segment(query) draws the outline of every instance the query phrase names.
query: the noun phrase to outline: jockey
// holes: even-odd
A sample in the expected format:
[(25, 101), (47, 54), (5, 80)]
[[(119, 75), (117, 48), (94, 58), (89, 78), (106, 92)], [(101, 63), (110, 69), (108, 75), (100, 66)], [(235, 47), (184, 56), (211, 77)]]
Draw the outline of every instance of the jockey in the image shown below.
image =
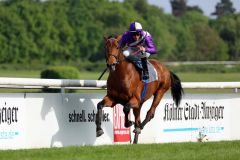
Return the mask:
[(123, 50), (123, 52), (124, 56), (133, 61), (138, 63), (140, 62), (142, 66), (143, 72), (142, 76), (142, 80), (146, 81), (147, 80), (149, 79), (149, 76), (147, 64), (147, 58), (152, 54), (156, 54), (157, 50), (153, 42), (152, 37), (149, 32), (145, 31), (142, 29), (142, 25), (138, 22), (134, 22), (130, 24), (129, 30), (122, 35), (122, 38), (120, 42), (120, 46)]

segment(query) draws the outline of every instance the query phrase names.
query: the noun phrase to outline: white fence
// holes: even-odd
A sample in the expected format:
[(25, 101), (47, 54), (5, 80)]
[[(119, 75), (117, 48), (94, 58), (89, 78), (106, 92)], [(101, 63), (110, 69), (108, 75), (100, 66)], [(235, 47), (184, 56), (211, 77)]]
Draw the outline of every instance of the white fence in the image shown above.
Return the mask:
[[(63, 88), (80, 89), (86, 87), (98, 88), (102, 88), (102, 89), (106, 88), (106, 81), (104, 80), (80, 80), (60, 79), (47, 79), (27, 78), (6, 78), (2, 77), (4, 78), (0, 78), (0, 87), (15, 88)], [(230, 88), (235, 89), (240, 88), (240, 82), (183, 82), (182, 84), (183, 88), (193, 89), (197, 88), (202, 89), (206, 88), (211, 89), (217, 89), (217, 88), (221, 89), (226, 88)]]
[(0, 79), (0, 87), (5, 88), (66, 88), (79, 89), (83, 87), (102, 88), (106, 88), (106, 81), (102, 80), (81, 80), (63, 79), (46, 79), (28, 78), (8, 78), (3, 77), (1, 78)]
[[(59, 147), (73, 145), (95, 145), (121, 143), (131, 143), (132, 128), (127, 130), (123, 125), (124, 117), (121, 105), (117, 105), (113, 108), (104, 108), (102, 127), (105, 133), (102, 137), (96, 138), (95, 117), (97, 110), (96, 104), (103, 98), (104, 94), (54, 93), (0, 93), (0, 149), (17, 149), (28, 148)], [(179, 107), (175, 107), (172, 98), (168, 93), (164, 96), (156, 111), (154, 119), (149, 122), (142, 131), (139, 137), (139, 143), (183, 142), (205, 140), (211, 141), (240, 139), (240, 126), (236, 123), (240, 121), (240, 97), (239, 93), (227, 93), (222, 94), (185, 94)], [(55, 88), (74, 88), (91, 87), (106, 88), (106, 81), (84, 80), (62, 80), (18, 78), (0, 78), (0, 87), (14, 87), (27, 88), (31, 87), (42, 88), (46, 87)], [(200, 83), (183, 83), (183, 88), (240, 88), (240, 82), (214, 83)], [(141, 113), (142, 120), (144, 118), (148, 110), (151, 105), (152, 99), (149, 99), (143, 106)], [(131, 119), (134, 119), (133, 114), (131, 114)]]
[(240, 63), (240, 61), (186, 61), (182, 62), (176, 61), (178, 62), (166, 62), (163, 64), (175, 66), (184, 65), (225, 65), (229, 66), (234, 65), (239, 65)]

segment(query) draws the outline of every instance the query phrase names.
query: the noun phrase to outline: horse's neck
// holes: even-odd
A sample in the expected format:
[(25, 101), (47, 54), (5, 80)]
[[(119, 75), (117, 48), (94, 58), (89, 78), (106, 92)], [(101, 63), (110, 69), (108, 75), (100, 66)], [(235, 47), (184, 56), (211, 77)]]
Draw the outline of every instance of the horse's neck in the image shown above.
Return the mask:
[(120, 62), (117, 67), (117, 72), (122, 73), (124, 73), (124, 75), (128, 75), (129, 71), (130, 73), (129, 65), (132, 65), (130, 64), (126, 61), (120, 61)]
[(110, 72), (107, 83), (108, 89), (109, 87), (108, 94), (118, 97), (120, 92), (122, 95), (131, 96), (132, 96), (133, 92), (135, 92), (136, 89), (140, 81), (139, 75), (134, 65), (126, 61), (122, 61), (116, 66), (116, 70), (112, 72)]
[[(131, 63), (125, 60), (122, 61), (120, 61), (120, 62), (116, 67), (116, 71), (114, 72), (115, 76), (119, 78), (118, 80), (128, 79), (130, 81), (133, 79), (131, 78), (137, 76), (137, 74), (138, 74), (136, 69), (134, 65)], [(125, 82), (128, 83), (130, 82)]]
[(119, 86), (120, 85), (124, 86), (124, 85), (132, 83), (136, 83), (137, 82), (136, 80), (138, 76), (139, 75), (137, 70), (133, 63), (130, 62), (126, 60), (125, 56), (121, 53), (120, 54), (118, 58), (119, 58), (119, 62), (116, 66), (116, 70), (114, 72), (110, 72), (110, 75), (108, 75), (112, 78), (109, 78), (115, 81), (113, 82), (120, 82)]
[(126, 58), (120, 50), (119, 57), (119, 61), (121, 62), (126, 60)]

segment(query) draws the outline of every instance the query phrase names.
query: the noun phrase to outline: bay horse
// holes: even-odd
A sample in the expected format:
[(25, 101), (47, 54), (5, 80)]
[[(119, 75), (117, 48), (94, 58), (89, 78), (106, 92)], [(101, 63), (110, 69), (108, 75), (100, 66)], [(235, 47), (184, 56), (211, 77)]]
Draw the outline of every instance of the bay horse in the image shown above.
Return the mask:
[[(182, 98), (183, 90), (180, 79), (172, 72), (168, 70), (165, 66), (156, 60), (149, 60), (156, 70), (158, 75), (158, 80), (149, 83), (144, 97), (141, 97), (144, 87), (145, 83), (141, 79), (141, 75), (133, 63), (126, 59), (126, 57), (121, 53), (123, 52), (121, 48), (119, 48), (119, 42), (121, 39), (121, 35), (116, 37), (104, 38), (105, 43), (106, 57), (106, 63), (110, 71), (107, 81), (107, 95), (97, 104), (96, 125), (96, 136), (99, 137), (104, 133), (101, 127), (102, 113), (103, 107), (113, 107), (117, 104), (123, 105), (123, 111), (125, 115), (125, 127), (129, 127), (134, 124), (135, 124), (134, 134), (135, 132), (134, 143), (138, 143), (138, 136), (141, 132), (144, 127), (154, 116), (155, 111), (163, 96), (171, 87), (171, 93), (174, 101), (177, 106), (179, 105)], [(149, 99), (153, 94), (153, 101), (151, 106), (147, 113), (145, 118), (143, 122), (141, 122), (140, 115), (141, 108), (144, 102)], [(135, 122), (130, 121), (128, 117), (131, 108), (133, 112), (135, 118)]]

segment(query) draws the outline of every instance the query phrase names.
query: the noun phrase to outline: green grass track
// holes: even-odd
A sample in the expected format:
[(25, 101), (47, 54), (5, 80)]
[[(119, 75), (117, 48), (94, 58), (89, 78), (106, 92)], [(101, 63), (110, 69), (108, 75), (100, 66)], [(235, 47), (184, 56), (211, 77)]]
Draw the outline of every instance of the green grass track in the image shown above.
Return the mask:
[(12, 150), (0, 151), (0, 159), (3, 160), (238, 160), (240, 157), (240, 141), (223, 141), (221, 142), (207, 142), (201, 143), (197, 142), (181, 143), (151, 144), (125, 145), (115, 145), (93, 146), (72, 147), (41, 149), (17, 150)]

